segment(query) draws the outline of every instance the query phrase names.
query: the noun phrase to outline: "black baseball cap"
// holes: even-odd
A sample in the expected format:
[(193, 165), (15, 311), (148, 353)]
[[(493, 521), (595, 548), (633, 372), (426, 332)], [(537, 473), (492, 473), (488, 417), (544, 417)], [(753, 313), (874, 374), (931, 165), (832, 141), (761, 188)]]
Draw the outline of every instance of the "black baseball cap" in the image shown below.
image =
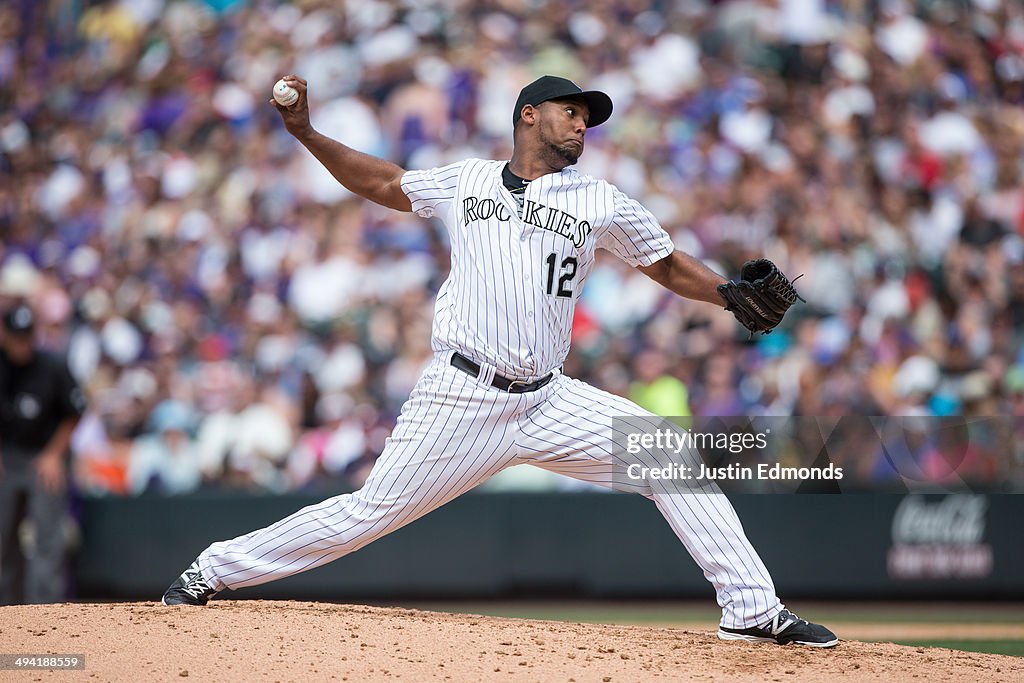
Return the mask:
[(607, 121), (611, 114), (613, 107), (611, 99), (605, 92), (595, 91), (583, 91), (578, 85), (567, 79), (555, 76), (546, 75), (539, 78), (523, 88), (518, 97), (513, 115), (513, 126), (520, 120), (522, 108), (528, 104), (536, 106), (547, 101), (568, 97), (579, 97), (585, 101), (589, 109), (589, 119), (587, 127), (591, 128)]
[(32, 311), (28, 306), (22, 305), (18, 305), (4, 313), (3, 318), (3, 326), (6, 331), (13, 334), (27, 334), (33, 331), (35, 324), (35, 317)]

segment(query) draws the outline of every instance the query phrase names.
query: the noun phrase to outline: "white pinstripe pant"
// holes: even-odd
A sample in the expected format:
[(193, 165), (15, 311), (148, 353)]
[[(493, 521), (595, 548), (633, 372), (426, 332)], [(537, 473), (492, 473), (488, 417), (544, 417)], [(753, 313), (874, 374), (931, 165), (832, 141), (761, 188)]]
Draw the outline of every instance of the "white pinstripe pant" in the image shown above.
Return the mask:
[[(230, 540), (213, 543), (198, 558), (204, 576), (217, 590), (257, 585), (305, 571), (339, 558), (409, 523), (466, 492), (508, 466), (527, 463), (597, 484), (611, 486), (612, 417), (651, 415), (633, 403), (559, 374), (540, 391), (514, 395), (492, 388), (449, 364), (450, 352), (432, 361), (404, 406), (395, 429), (362, 489), (309, 506), (270, 526)], [(639, 493), (651, 498), (715, 588), (725, 627), (744, 628), (765, 622), (782, 609), (768, 571), (745, 536), (737, 515), (724, 494), (662, 493), (639, 486)]]

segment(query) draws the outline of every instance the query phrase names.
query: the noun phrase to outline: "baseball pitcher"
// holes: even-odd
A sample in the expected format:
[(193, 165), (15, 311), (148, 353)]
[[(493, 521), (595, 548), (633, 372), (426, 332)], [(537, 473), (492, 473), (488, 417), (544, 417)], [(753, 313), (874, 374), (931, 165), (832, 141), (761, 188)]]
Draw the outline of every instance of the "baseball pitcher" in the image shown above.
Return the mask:
[[(282, 80), (299, 94), (290, 105), (275, 104), (288, 131), (350, 191), (383, 206), (441, 220), (450, 234), (452, 271), (438, 293), (432, 332), (433, 359), (416, 385), (363, 489), (312, 505), (268, 527), (210, 545), (164, 594), (163, 604), (203, 605), (217, 592), (265, 583), (318, 567), (354, 551), (434, 510), (509, 466), (527, 463), (589, 482), (612, 486), (613, 417), (654, 417), (635, 404), (566, 376), (560, 370), (569, 349), (573, 311), (599, 248), (608, 250), (679, 296), (724, 306), (751, 332), (770, 332), (798, 297), (787, 279), (769, 260), (746, 263), (739, 282), (728, 281), (673, 246), (669, 236), (648, 210), (607, 182), (581, 174), (573, 168), (584, 149), (587, 130), (609, 119), (613, 105), (606, 93), (584, 90), (565, 78), (545, 76), (524, 87), (512, 113), (514, 148), (510, 161), (468, 159), (439, 168), (410, 171), (352, 149), (315, 131), (309, 121), (306, 80), (288, 75)], [(769, 573), (746, 537), (733, 507), (722, 493), (679, 494), (640, 486), (636, 490), (653, 501), (715, 589), (722, 611), (719, 638), (831, 647), (839, 641), (827, 628), (800, 619), (781, 604)]]

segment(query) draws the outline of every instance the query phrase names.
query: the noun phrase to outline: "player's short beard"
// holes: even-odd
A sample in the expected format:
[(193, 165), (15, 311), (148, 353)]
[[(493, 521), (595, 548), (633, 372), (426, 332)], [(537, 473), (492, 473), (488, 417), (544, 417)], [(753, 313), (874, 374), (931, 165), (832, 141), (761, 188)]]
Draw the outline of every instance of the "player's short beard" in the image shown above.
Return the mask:
[(544, 134), (543, 130), (538, 130), (539, 138), (546, 156), (557, 165), (560, 162), (564, 162), (561, 167), (577, 164), (580, 154), (573, 147), (560, 145), (552, 141)]

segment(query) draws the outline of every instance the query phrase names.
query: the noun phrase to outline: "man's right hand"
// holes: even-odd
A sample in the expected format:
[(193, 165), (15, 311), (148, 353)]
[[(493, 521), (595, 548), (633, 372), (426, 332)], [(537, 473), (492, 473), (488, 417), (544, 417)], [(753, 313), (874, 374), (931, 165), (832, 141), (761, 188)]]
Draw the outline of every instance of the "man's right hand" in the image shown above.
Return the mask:
[(307, 95), (307, 81), (295, 75), (285, 75), (282, 80), (298, 92), (298, 99), (289, 106), (284, 106), (271, 99), (270, 103), (276, 107), (281, 115), (284, 124), (289, 133), (300, 140), (312, 133), (312, 127), (310, 122)]

